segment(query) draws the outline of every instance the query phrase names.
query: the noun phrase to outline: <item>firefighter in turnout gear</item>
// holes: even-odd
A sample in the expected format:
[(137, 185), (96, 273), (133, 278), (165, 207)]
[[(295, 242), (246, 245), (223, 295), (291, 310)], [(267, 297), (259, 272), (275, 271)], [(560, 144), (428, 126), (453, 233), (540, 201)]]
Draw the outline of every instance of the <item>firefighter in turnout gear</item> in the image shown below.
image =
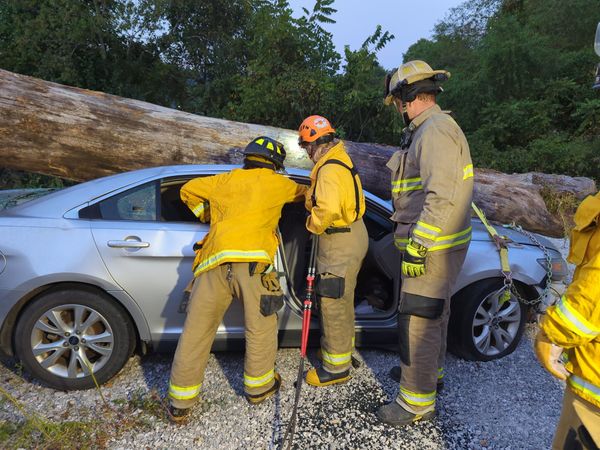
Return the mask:
[(286, 153), (282, 144), (267, 137), (258, 137), (244, 149), (244, 167), (227, 173), (192, 179), (181, 188), (181, 199), (202, 222), (210, 222), (210, 230), (203, 240), (195, 245), (196, 255), (192, 268), (194, 276), (188, 311), (182, 335), (179, 340), (172, 367), (168, 392), (172, 417), (182, 421), (198, 399), (210, 350), (218, 327), (233, 298), (239, 299), (244, 307), (246, 349), (244, 365), (244, 393), (250, 403), (259, 403), (275, 393), (280, 387), (281, 379), (274, 367), (277, 345), (277, 312), (283, 305), (283, 297), (277, 274), (272, 265), (278, 245), (276, 230), (284, 203), (304, 200), (306, 188), (277, 173), (283, 166)]
[(436, 104), (436, 95), (442, 91), (440, 84), (451, 75), (443, 70), (434, 70), (425, 62), (416, 60), (405, 63), (386, 78), (385, 105), (394, 104), (405, 123), (400, 150), (393, 155), (387, 165), (391, 172), (391, 191), (395, 211), (391, 219), (395, 222), (395, 244), (402, 254), (401, 273), (402, 284), (398, 313), (398, 325), (400, 345), (400, 367), (393, 368), (391, 374), (400, 380), (399, 393), (396, 400), (379, 408), (377, 414), (381, 421), (398, 426), (432, 418), (435, 414), (437, 386), (443, 375), (451, 292), (466, 255), (471, 236), (470, 214), (473, 186), (473, 168), (468, 144), (462, 131), (453, 118)]
[(326, 118), (314, 115), (305, 119), (299, 127), (299, 145), (306, 150), (308, 155), (315, 165), (311, 172), (311, 185), (307, 194), (305, 205), (310, 214), (305, 225), (310, 232), (319, 236), (316, 265), (317, 274), (315, 292), (318, 298), (322, 335), (321, 339), (322, 367), (307, 371), (306, 382), (314, 386), (325, 386), (349, 380), (354, 337), (354, 293), (358, 273), (368, 248), (368, 234), (362, 218), (365, 211), (365, 200), (360, 179), (352, 161), (346, 152), (343, 143), (335, 138), (335, 131)]
[[(575, 226), (572, 232), (570, 249), (568, 260), (576, 266), (572, 282), (556, 305), (549, 307), (546, 314), (541, 320), (540, 327), (534, 346), (539, 361), (553, 376), (567, 381), (561, 415), (553, 443), (553, 449), (591, 449), (600, 447), (600, 193), (585, 199), (575, 213)], [(566, 357), (566, 364), (562, 365), (561, 358), (563, 351)]]

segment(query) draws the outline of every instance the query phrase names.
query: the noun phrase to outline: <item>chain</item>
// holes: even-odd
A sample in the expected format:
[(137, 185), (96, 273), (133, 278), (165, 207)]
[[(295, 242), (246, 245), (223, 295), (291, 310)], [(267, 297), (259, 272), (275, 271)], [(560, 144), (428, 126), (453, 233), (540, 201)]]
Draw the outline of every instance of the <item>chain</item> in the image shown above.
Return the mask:
[(503, 273), (505, 278), (504, 283), (504, 289), (508, 289), (514, 296), (517, 300), (526, 305), (531, 306), (535, 306), (539, 305), (551, 289), (552, 267), (552, 259), (548, 250), (535, 236), (534, 234), (525, 230), (519, 225), (513, 224), (503, 226), (512, 229), (526, 236), (537, 246), (542, 250), (546, 261), (546, 283), (540, 295), (533, 299), (529, 300), (520, 295), (512, 280), (511, 273)]

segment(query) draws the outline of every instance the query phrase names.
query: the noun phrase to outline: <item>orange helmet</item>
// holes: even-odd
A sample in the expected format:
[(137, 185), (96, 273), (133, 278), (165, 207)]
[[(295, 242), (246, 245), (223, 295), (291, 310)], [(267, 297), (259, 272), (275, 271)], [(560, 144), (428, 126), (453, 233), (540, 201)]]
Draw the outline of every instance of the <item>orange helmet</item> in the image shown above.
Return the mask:
[(318, 115), (313, 115), (306, 118), (301, 124), (299, 128), (299, 138), (298, 142), (300, 146), (303, 142), (314, 142), (323, 137), (330, 136), (330, 138), (321, 140), (317, 143), (323, 143), (331, 141), (335, 132), (335, 130), (327, 119)]

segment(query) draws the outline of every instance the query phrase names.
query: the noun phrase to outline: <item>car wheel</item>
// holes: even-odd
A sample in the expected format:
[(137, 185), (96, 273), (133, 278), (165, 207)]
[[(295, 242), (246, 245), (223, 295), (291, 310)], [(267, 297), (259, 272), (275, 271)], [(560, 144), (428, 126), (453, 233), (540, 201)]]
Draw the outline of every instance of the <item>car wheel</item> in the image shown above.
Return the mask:
[(502, 279), (486, 279), (477, 282), (463, 289), (452, 298), (448, 340), (449, 351), (466, 360), (488, 361), (500, 358), (513, 352), (520, 341), (526, 320), (526, 307), (511, 294), (510, 299), (502, 304), (501, 298), (503, 283)]
[(135, 340), (135, 334), (131, 321), (122, 307), (101, 294), (84, 290), (61, 290), (44, 294), (28, 305), (21, 314), (17, 324), (14, 337), (16, 353), (28, 372), (51, 387), (62, 390), (88, 389), (95, 386), (94, 377), (98, 384), (102, 384), (114, 376), (124, 365), (133, 351)]

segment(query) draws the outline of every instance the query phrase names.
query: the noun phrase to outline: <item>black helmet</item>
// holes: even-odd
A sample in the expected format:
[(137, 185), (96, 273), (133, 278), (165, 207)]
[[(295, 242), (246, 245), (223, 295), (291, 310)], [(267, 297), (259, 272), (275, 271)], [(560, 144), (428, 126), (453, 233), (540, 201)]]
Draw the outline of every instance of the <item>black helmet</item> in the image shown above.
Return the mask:
[(275, 164), (276, 168), (280, 169), (284, 169), (284, 161), (286, 156), (286, 152), (283, 144), (269, 137), (262, 136), (256, 138), (246, 146), (243, 153), (245, 157), (250, 156), (258, 156), (266, 159)]

